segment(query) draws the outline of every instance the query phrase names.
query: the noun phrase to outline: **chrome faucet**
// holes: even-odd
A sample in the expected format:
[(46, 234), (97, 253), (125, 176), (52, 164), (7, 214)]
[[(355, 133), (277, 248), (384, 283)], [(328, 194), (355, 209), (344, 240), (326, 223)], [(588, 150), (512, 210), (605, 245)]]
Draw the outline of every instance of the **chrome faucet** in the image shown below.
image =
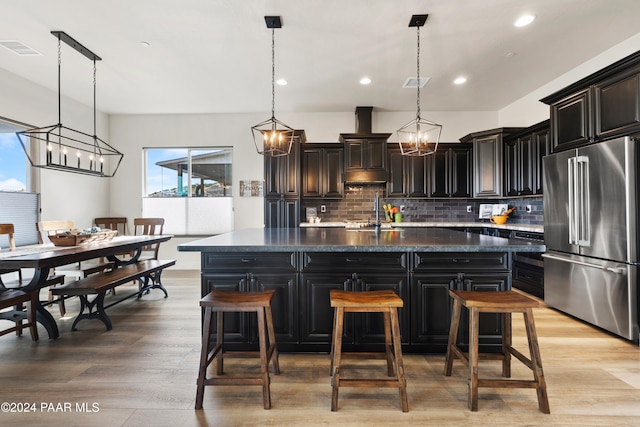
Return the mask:
[(374, 205), (374, 209), (376, 217), (374, 226), (377, 228), (381, 227), (380, 226), (380, 205), (379, 194), (377, 191), (375, 194)]

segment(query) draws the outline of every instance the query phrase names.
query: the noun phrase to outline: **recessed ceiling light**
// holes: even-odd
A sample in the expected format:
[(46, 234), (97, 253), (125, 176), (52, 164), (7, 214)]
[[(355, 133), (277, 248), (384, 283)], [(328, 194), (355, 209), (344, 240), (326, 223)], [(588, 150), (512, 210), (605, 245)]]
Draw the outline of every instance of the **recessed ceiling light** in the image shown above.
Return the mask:
[(288, 82), (285, 79), (281, 78), (277, 80), (276, 83), (281, 86), (287, 85)]
[(459, 76), (461, 77), (457, 77), (453, 82), (454, 84), (459, 85), (460, 85), (466, 82), (467, 80), (467, 78), (463, 76)]
[(362, 77), (359, 82), (360, 82), (361, 85), (367, 85), (371, 83), (373, 81), (368, 77)]
[(520, 17), (514, 22), (514, 26), (519, 27), (523, 27), (527, 25), (528, 25), (534, 21), (535, 17), (534, 15), (526, 14)]
[(146, 48), (150, 47), (150, 43), (146, 42), (147, 41), (142, 41), (141, 43), (140, 41), (140, 45), (145, 48)]

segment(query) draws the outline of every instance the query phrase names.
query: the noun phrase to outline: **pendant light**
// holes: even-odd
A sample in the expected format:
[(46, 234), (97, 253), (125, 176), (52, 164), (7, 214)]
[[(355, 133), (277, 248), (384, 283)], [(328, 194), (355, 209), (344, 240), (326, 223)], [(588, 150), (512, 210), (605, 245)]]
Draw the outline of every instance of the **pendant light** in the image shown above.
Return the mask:
[(396, 131), (402, 155), (415, 156), (424, 156), (436, 152), (442, 129), (442, 126), (433, 122), (421, 118), (420, 103), (420, 29), (426, 22), (428, 15), (413, 15), (410, 20), (409, 27), (417, 27), (417, 109), (416, 118)]
[(294, 139), (294, 129), (275, 118), (275, 29), (283, 27), (280, 16), (265, 16), (266, 26), (272, 30), (272, 111), (271, 118), (256, 125), (251, 128), (254, 142), (258, 153), (267, 156), (275, 157), (288, 155), (290, 153)]
[[(100, 177), (112, 177), (116, 172), (124, 155), (96, 135), (96, 62), (102, 59), (64, 32), (59, 30), (50, 32), (58, 39), (58, 123), (50, 126), (31, 129), (16, 133), (30, 162), (33, 167), (76, 173)], [(89, 59), (93, 61), (93, 135), (67, 127), (62, 125), (61, 116), (61, 42), (64, 42)], [(36, 144), (35, 148), (30, 146)]]

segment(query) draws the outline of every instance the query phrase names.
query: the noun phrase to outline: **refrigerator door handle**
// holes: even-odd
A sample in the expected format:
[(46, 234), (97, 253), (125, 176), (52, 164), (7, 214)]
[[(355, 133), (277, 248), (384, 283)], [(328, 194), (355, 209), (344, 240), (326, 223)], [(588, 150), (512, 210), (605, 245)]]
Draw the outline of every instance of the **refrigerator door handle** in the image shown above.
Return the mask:
[(611, 272), (617, 274), (626, 274), (627, 269), (623, 267), (607, 267), (585, 262), (549, 254), (542, 254), (542, 257), (555, 260), (594, 268)]
[(568, 176), (568, 212), (568, 243), (571, 245), (577, 245), (577, 234), (576, 225), (577, 227), (576, 206), (577, 197), (576, 188), (576, 157), (570, 157), (568, 160), (567, 170)]
[(577, 162), (578, 207), (576, 217), (578, 218), (577, 235), (577, 244), (581, 246), (590, 247), (590, 211), (589, 172), (589, 156), (579, 156), (576, 158)]

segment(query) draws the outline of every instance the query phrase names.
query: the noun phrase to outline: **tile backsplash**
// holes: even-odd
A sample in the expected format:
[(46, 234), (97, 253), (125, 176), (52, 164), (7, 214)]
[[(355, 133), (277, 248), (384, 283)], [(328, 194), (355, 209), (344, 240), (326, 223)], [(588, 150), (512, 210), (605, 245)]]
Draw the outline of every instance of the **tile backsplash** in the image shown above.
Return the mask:
[[(506, 203), (510, 207), (515, 206), (516, 210), (510, 215), (509, 222), (519, 224), (528, 224), (543, 225), (543, 197), (491, 199), (449, 199), (445, 198), (429, 199), (385, 199), (385, 193), (386, 186), (382, 184), (370, 184), (360, 185), (346, 184), (344, 198), (337, 200), (315, 200), (303, 199), (302, 204), (303, 212), (302, 221), (306, 220), (304, 214), (307, 207), (317, 208), (318, 216), (325, 222), (354, 221), (375, 220), (374, 201), (376, 191), (380, 196), (381, 204), (390, 203), (395, 207), (405, 206), (403, 220), (409, 222), (471, 222), (488, 223), (489, 220), (478, 218), (481, 203)], [(326, 212), (321, 212), (321, 205), (326, 206)], [(526, 212), (527, 205), (531, 206), (531, 213)], [(384, 219), (384, 212), (381, 208), (381, 219)], [(467, 206), (471, 206), (471, 213), (467, 212)]]

